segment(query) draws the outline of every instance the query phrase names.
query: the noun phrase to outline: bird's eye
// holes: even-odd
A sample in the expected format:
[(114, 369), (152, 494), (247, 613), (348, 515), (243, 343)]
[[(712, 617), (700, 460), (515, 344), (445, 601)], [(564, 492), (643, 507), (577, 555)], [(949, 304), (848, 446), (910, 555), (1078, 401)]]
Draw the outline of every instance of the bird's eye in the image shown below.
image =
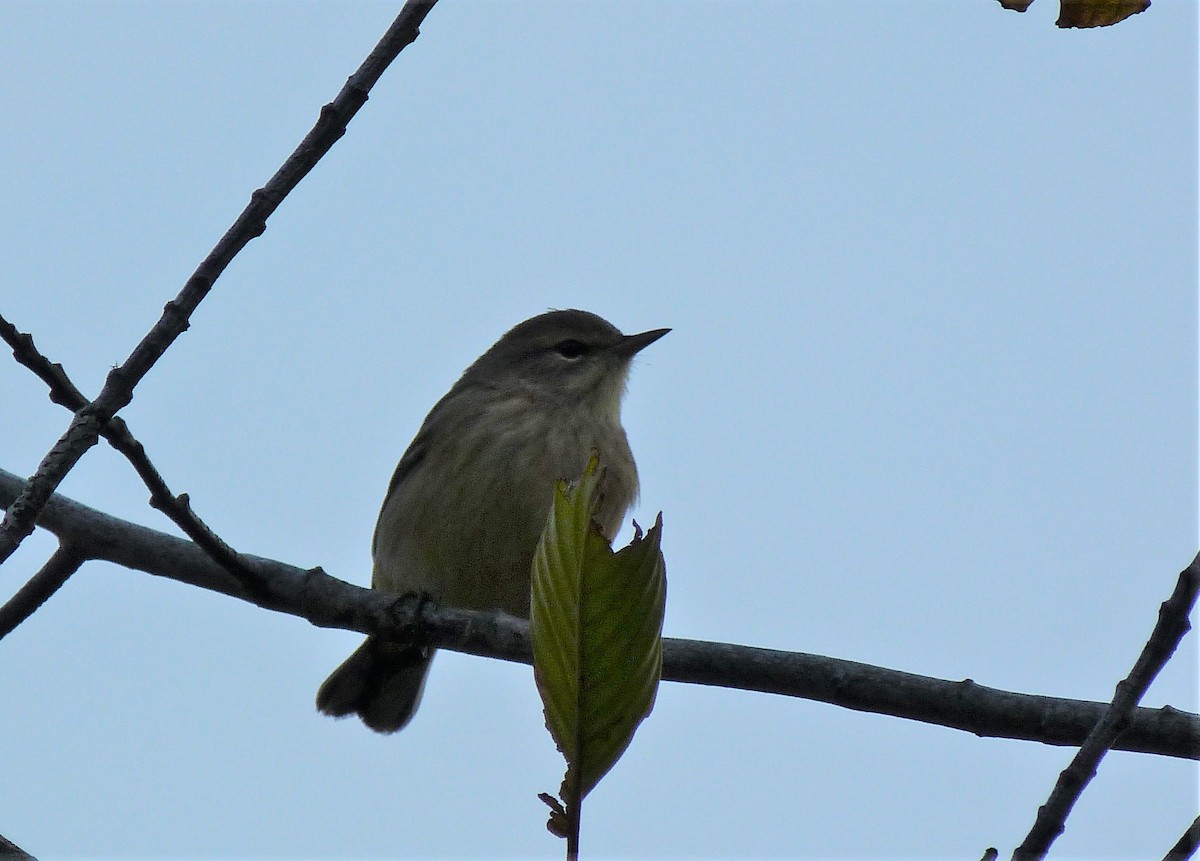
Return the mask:
[(569, 339), (560, 342), (554, 345), (554, 350), (560, 355), (567, 359), (573, 360), (581, 357), (588, 352), (588, 346), (579, 340)]

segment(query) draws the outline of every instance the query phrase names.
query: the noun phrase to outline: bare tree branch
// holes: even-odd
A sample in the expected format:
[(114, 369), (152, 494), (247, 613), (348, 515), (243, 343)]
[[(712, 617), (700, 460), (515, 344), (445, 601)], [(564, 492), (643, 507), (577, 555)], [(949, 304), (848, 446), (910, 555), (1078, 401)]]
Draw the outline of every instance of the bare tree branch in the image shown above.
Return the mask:
[[(187, 494), (175, 495), (148, 457), (143, 446), (132, 434), (121, 417), (112, 417), (100, 432), (113, 448), (126, 457), (150, 492), (149, 505), (163, 513), (217, 562), (238, 580), (252, 594), (259, 581), (248, 569), (237, 552), (206, 525), (192, 509)], [(53, 363), (37, 349), (31, 335), (21, 332), (0, 314), (0, 336), (13, 350), (14, 359), (32, 371), (47, 384), (51, 401), (76, 412), (87, 406), (88, 400), (72, 382), (60, 363)], [(8, 632), (0, 629), (0, 637)]]
[(134, 388), (174, 341), (189, 327), (189, 317), (236, 254), (265, 230), (266, 221), (283, 200), (345, 132), (348, 123), (367, 100), (369, 91), (401, 50), (417, 38), (420, 25), (436, 0), (408, 0), (387, 32), (335, 98), (321, 109), (319, 120), (266, 185), (253, 193), (249, 204), (185, 284), (179, 294), (165, 306), (162, 316), (122, 365), (112, 370), (96, 399), (77, 411), (67, 430), (46, 455), (18, 499), (11, 504), (0, 527), (0, 564), (7, 560), (33, 528), (39, 513), (68, 472), (95, 443), (111, 418), (132, 400)]
[(0, 640), (29, 617), (64, 584), (69, 577), (76, 572), (88, 557), (67, 542), (63, 542), (42, 567), (13, 597), (0, 608)]
[(37, 860), (19, 847), (0, 835), (0, 859), (5, 859), (5, 861), (35, 861)]
[(1200, 553), (1180, 574), (1174, 592), (1160, 607), (1157, 623), (1129, 675), (1117, 685), (1113, 700), (1069, 764), (1061, 773), (1047, 802), (1040, 807), (1034, 824), (1026, 838), (1013, 854), (1014, 861), (1029, 861), (1044, 858), (1053, 842), (1065, 829), (1065, 820), (1085, 788), (1096, 774), (1100, 761), (1129, 725), (1137, 704), (1191, 627), (1188, 618), (1200, 591)]
[[(38, 524), (95, 558), (226, 594), (302, 618), (316, 625), (376, 634), (394, 640), (423, 639), (440, 648), (530, 664), (527, 622), (501, 614), (469, 612), (358, 587), (332, 577), (319, 569), (303, 570), (285, 563), (244, 554), (242, 559), (263, 585), (259, 597), (250, 598), (241, 585), (193, 543), (105, 514), (55, 493), (43, 511)], [(954, 682), (828, 657), (703, 641), (667, 639), (664, 644), (664, 679), (808, 698), (861, 711), (891, 715), (954, 728), (984, 736), (1023, 739), (1058, 745), (1080, 745), (1108, 708), (1108, 704), (1015, 693), (988, 688), (968, 680)], [(1130, 727), (1115, 744), (1118, 749), (1200, 760), (1200, 716), (1166, 707), (1135, 710)], [(0, 506), (19, 496), (24, 481), (0, 469)]]
[(1193, 857), (1200, 845), (1200, 816), (1198, 816), (1173, 847), (1164, 856), (1163, 861), (1185, 861)]

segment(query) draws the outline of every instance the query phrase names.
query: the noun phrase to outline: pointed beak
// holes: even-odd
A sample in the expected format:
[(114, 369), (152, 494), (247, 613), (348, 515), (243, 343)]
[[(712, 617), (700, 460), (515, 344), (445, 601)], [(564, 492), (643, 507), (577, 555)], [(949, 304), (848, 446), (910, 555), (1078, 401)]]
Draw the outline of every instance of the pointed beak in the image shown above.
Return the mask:
[(612, 348), (614, 353), (623, 357), (631, 357), (662, 337), (672, 330), (668, 328), (663, 328), (625, 336)]

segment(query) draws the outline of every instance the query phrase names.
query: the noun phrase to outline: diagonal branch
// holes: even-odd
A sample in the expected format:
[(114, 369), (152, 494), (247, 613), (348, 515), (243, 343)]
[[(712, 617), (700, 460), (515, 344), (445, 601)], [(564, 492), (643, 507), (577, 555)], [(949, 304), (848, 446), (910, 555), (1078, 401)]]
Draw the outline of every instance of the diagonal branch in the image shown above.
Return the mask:
[(10, 600), (0, 607), (0, 640), (29, 617), (64, 584), (88, 558), (86, 554), (64, 541), (42, 567)]
[(1200, 816), (1198, 816), (1175, 844), (1164, 857), (1163, 861), (1185, 861), (1193, 857), (1200, 845)]
[[(166, 515), (190, 538), (239, 581), (251, 593), (257, 586), (257, 580), (241, 559), (238, 553), (210, 529), (192, 509), (187, 494), (175, 495), (148, 457), (142, 444), (132, 435), (123, 419), (114, 417), (99, 431), (112, 447), (127, 458), (151, 493), (149, 504)], [(30, 334), (20, 332), (0, 314), (0, 336), (12, 349), (15, 360), (28, 368), (47, 384), (51, 401), (77, 412), (87, 406), (88, 400), (69, 378), (61, 364), (53, 363), (38, 350)], [(0, 625), (0, 639), (7, 632)]]
[(420, 25), (437, 0), (408, 0), (387, 32), (335, 98), (322, 108), (318, 121), (266, 185), (253, 193), (249, 204), (185, 284), (179, 294), (166, 305), (160, 318), (121, 366), (111, 370), (96, 400), (77, 411), (67, 430), (46, 455), (18, 499), (11, 504), (0, 527), (0, 564), (7, 560), (33, 528), (39, 514), (65, 476), (94, 444), (110, 419), (132, 400), (134, 388), (174, 341), (188, 328), (190, 316), (237, 253), (265, 230), (266, 219), (344, 133), (348, 123), (367, 100), (369, 91), (399, 52), (418, 37)]
[(0, 857), (8, 861), (35, 861), (34, 857), (23, 850), (15, 844), (0, 835)]
[(1130, 724), (1138, 703), (1191, 627), (1188, 618), (1200, 591), (1200, 554), (1181, 572), (1173, 594), (1160, 607), (1157, 623), (1129, 675), (1117, 685), (1113, 700), (1069, 764), (1061, 773), (1046, 803), (1039, 808), (1035, 823), (1026, 838), (1013, 854), (1014, 861), (1027, 861), (1044, 858), (1054, 840), (1065, 830), (1065, 821), (1079, 797), (1096, 773), (1100, 761)]
[[(531, 661), (527, 622), (497, 613), (477, 613), (420, 602), (351, 585), (315, 569), (308, 571), (280, 562), (244, 554), (242, 559), (262, 582), (261, 596), (249, 597), (239, 583), (191, 542), (116, 518), (56, 494), (43, 511), (38, 524), (96, 558), (247, 600), (265, 608), (303, 618), (320, 627), (336, 627), (403, 641), (420, 635), (433, 645), (461, 652), (526, 663)], [(1016, 693), (988, 688), (968, 680), (953, 682), (829, 657), (693, 640), (664, 640), (664, 675), (665, 680), (736, 688), (813, 699), (856, 710), (885, 714), (963, 730), (982, 736), (1016, 738), (1057, 745), (1081, 745), (1109, 704)], [(1131, 724), (1115, 745), (1118, 749), (1200, 760), (1200, 715), (1165, 707), (1136, 709)], [(0, 506), (18, 497), (24, 484), (21, 479), (0, 469)]]

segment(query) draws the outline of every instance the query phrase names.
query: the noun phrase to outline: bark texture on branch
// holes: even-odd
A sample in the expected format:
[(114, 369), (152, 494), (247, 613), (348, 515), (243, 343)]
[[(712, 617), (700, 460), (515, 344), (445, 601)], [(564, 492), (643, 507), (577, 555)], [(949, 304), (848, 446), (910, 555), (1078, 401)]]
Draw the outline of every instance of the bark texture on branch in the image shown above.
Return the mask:
[(368, 92), (397, 55), (417, 38), (420, 25), (437, 0), (409, 0), (374, 49), (347, 81), (333, 101), (324, 106), (315, 125), (265, 185), (252, 193), (250, 202), (173, 299), (167, 302), (160, 318), (122, 364), (109, 373), (98, 397), (77, 411), (68, 428), (48, 452), (18, 498), (6, 507), (6, 515), (0, 523), (0, 563), (9, 558), (26, 536), (32, 532), (39, 513), (67, 474), (99, 439), (101, 433), (117, 413), (131, 402), (135, 387), (174, 342), (189, 326), (190, 316), (234, 257), (252, 240), (266, 231), (266, 220), (343, 134), (348, 123), (368, 99)]
[[(191, 542), (116, 518), (56, 494), (44, 509), (38, 523), (88, 556), (222, 593), (307, 620), (315, 625), (378, 634), (400, 641), (420, 636), (440, 648), (523, 663), (532, 661), (526, 621), (496, 613), (478, 613), (434, 605), (358, 587), (314, 569), (308, 570), (244, 553), (243, 558), (263, 584), (252, 598), (230, 574)], [(835, 658), (722, 643), (667, 638), (664, 642), (664, 679), (814, 699), (852, 709), (895, 716), (958, 729), (982, 736), (1023, 739), (1056, 745), (1080, 746), (1110, 704), (1017, 693), (985, 687), (970, 680), (950, 681)], [(1200, 760), (1200, 715), (1165, 707), (1136, 709), (1114, 749)], [(9, 505), (19, 494), (25, 482), (0, 469), (0, 505)]]

